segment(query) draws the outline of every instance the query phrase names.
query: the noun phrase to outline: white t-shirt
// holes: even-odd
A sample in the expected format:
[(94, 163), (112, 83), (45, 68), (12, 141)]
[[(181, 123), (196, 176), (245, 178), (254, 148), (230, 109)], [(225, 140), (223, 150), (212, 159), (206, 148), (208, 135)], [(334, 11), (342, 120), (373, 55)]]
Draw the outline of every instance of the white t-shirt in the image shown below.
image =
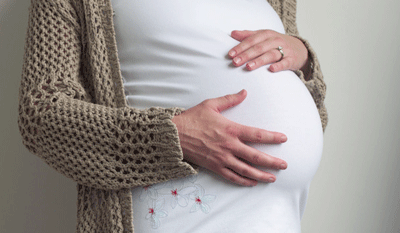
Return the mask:
[(248, 93), (247, 98), (241, 104), (222, 113), (225, 117), (238, 123), (287, 134), (288, 141), (280, 145), (251, 145), (257, 149), (276, 157), (284, 159), (288, 164), (288, 168), (282, 171), (260, 168), (276, 175), (277, 179), (275, 183), (260, 183), (254, 187), (243, 187), (235, 185), (214, 174), (202, 169), (198, 175), (146, 187), (132, 188), (135, 232), (208, 232), (266, 232), (271, 233), (300, 232), (300, 221), (305, 207), (309, 185), (318, 167), (322, 152), (323, 136), (319, 115), (313, 100), (307, 89), (297, 76), (291, 71), (272, 73), (268, 71), (266, 66), (250, 72), (243, 67), (233, 67), (227, 55), (228, 51), (239, 43), (230, 36), (232, 30), (249, 30), (270, 29), (284, 33), (282, 22), (271, 6), (264, 0), (167, 0), (112, 0), (112, 5), (115, 12), (114, 22), (116, 33), (117, 45), (126, 96), (129, 105), (141, 109), (153, 106), (190, 108), (207, 99), (235, 93), (244, 88)]

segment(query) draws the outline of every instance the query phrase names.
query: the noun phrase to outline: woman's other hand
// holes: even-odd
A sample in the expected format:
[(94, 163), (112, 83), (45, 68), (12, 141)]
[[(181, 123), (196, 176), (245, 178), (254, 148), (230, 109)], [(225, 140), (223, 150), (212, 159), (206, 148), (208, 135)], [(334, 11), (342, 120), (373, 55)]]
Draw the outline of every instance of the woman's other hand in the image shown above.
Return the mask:
[(248, 164), (247, 162), (252, 164), (274, 169), (286, 169), (287, 164), (284, 160), (273, 157), (257, 150), (243, 143), (248, 142), (274, 144), (285, 142), (287, 139), (285, 135), (281, 133), (264, 130), (235, 123), (222, 116), (220, 112), (239, 104), (245, 99), (247, 94), (245, 90), (243, 90), (237, 94), (229, 95), (213, 99), (208, 99), (176, 116), (172, 120), (177, 126), (179, 137), (185, 160), (210, 170), (235, 183), (246, 186), (253, 186), (257, 184), (257, 181), (269, 182), (273, 182), (277, 179), (273, 174), (262, 171)]
[[(295, 37), (290, 36), (271, 30), (248, 31), (248, 30), (241, 31), (236, 30), (231, 33), (231, 37), (241, 42), (236, 46), (231, 49), (228, 53), (233, 60), (233, 64), (236, 66), (240, 66), (246, 63), (246, 68), (249, 70), (253, 70), (265, 65), (270, 64), (269, 70), (272, 72), (276, 72), (284, 70), (295, 70), (304, 69), (307, 64), (308, 56), (308, 51), (302, 41)], [(284, 56), (281, 61), (282, 56), (278, 48), (279, 45), (283, 48)]]

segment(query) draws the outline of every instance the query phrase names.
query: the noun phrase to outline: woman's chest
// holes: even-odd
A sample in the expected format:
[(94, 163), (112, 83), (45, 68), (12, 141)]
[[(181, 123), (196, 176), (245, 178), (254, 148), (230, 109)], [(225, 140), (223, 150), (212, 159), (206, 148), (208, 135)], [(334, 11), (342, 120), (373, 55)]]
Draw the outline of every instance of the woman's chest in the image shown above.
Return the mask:
[[(230, 49), (239, 43), (230, 36), (231, 30), (249, 30), (270, 29), (282, 32), (284, 31), (282, 23), (273, 8), (264, 0), (206, 0), (202, 1), (184, 0), (161, 1), (157, 0), (140, 1), (112, 0), (113, 8), (115, 12), (114, 22), (122, 75), (125, 82), (125, 90), (129, 102), (135, 103), (136, 107), (143, 108), (154, 105), (165, 107), (175, 106), (190, 107), (205, 99), (219, 96), (245, 88), (243, 84), (253, 77), (252, 83), (257, 87), (264, 86), (270, 73), (265, 70), (261, 72), (244, 72), (242, 68), (233, 67), (227, 53)], [(259, 79), (263, 83), (257, 83)]]
[(192, 41), (194, 46), (209, 45), (213, 40), (217, 41), (225, 37), (229, 37), (232, 30), (247, 30), (270, 29), (283, 33), (285, 32), (281, 21), (278, 15), (266, 0), (204, 0), (200, 1), (192, 0), (174, 0), (170, 1), (156, 0), (139, 1), (135, 0), (111, 0), (112, 6), (116, 14), (114, 18), (117, 36), (123, 38), (129, 38), (133, 41), (138, 42), (145, 40), (156, 40), (162, 38), (164, 41), (169, 39), (173, 40), (179, 45), (181, 41)]

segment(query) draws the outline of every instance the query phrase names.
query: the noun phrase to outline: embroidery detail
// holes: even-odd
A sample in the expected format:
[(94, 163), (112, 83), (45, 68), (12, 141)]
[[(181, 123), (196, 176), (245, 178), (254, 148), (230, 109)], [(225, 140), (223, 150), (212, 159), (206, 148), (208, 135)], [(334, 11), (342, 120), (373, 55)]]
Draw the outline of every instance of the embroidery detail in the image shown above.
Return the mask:
[(191, 195), (191, 200), (192, 198), (195, 202), (192, 206), (190, 210), (190, 213), (196, 212), (200, 209), (201, 209), (203, 213), (208, 214), (211, 208), (209, 204), (210, 203), (211, 203), (217, 198), (215, 197), (217, 196), (208, 194), (209, 195), (205, 195), (205, 191), (203, 187), (197, 184), (198, 188), (195, 192), (194, 191)]
[(145, 214), (145, 219), (150, 221), (150, 225), (154, 230), (160, 227), (162, 218), (166, 218), (169, 214), (167, 206), (171, 207), (170, 211), (174, 211), (177, 206), (184, 208), (189, 206), (190, 202), (192, 206), (188, 209), (188, 213), (194, 213), (200, 210), (205, 214), (208, 214), (211, 210), (210, 204), (216, 199), (216, 195), (205, 194), (205, 190), (200, 184), (196, 183), (197, 179), (196, 175), (177, 180), (174, 180), (154, 185), (145, 186), (140, 188), (141, 190), (139, 198), (139, 202), (147, 202), (148, 208)]
[[(189, 200), (189, 196), (191, 193), (196, 191), (196, 187), (192, 187), (194, 186), (190, 187), (187, 187), (183, 188), (178, 191), (178, 189), (172, 190), (171, 191), (172, 196), (171, 199), (171, 206), (173, 209), (178, 205), (182, 207), (186, 207), (188, 204)], [(175, 194), (176, 191), (176, 196)]]
[(149, 209), (149, 211), (145, 218), (149, 220), (150, 220), (151, 226), (154, 229), (158, 228), (160, 225), (160, 218), (164, 218), (168, 216), (168, 215), (167, 211), (163, 210), (165, 200), (163, 199), (156, 201), (151, 201), (151, 206)]

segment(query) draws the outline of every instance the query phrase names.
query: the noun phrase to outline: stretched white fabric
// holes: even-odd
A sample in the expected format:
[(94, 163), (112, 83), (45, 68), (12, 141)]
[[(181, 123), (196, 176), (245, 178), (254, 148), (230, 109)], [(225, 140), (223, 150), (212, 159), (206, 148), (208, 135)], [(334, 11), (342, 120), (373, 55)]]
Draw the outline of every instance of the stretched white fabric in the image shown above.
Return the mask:
[(227, 118), (241, 124), (285, 133), (289, 139), (286, 143), (279, 145), (250, 145), (257, 149), (273, 156), (284, 159), (288, 164), (288, 168), (281, 171), (259, 168), (277, 175), (276, 183), (260, 183), (254, 187), (243, 187), (235, 185), (203, 169), (195, 176), (150, 186), (132, 189), (135, 232), (259, 232), (278, 233), (287, 232), (300, 233), (300, 221), (305, 208), (310, 183), (318, 167), (322, 152), (323, 137), (321, 124), (317, 109), (312, 98), (307, 89), (297, 76), (291, 71), (272, 73), (267, 70), (268, 65), (249, 72), (243, 67), (234, 67), (227, 55), (228, 51), (239, 43), (230, 36), (232, 30), (250, 30), (269, 29), (284, 33), (283, 25), (273, 8), (264, 0), (204, 0), (200, 1), (178, 0), (163, 1), (159, 0), (112, 0), (118, 50), (127, 101), (131, 106), (143, 109), (153, 106), (190, 108), (204, 100), (238, 92), (243, 88), (247, 90), (248, 95), (244, 102), (222, 113)]

